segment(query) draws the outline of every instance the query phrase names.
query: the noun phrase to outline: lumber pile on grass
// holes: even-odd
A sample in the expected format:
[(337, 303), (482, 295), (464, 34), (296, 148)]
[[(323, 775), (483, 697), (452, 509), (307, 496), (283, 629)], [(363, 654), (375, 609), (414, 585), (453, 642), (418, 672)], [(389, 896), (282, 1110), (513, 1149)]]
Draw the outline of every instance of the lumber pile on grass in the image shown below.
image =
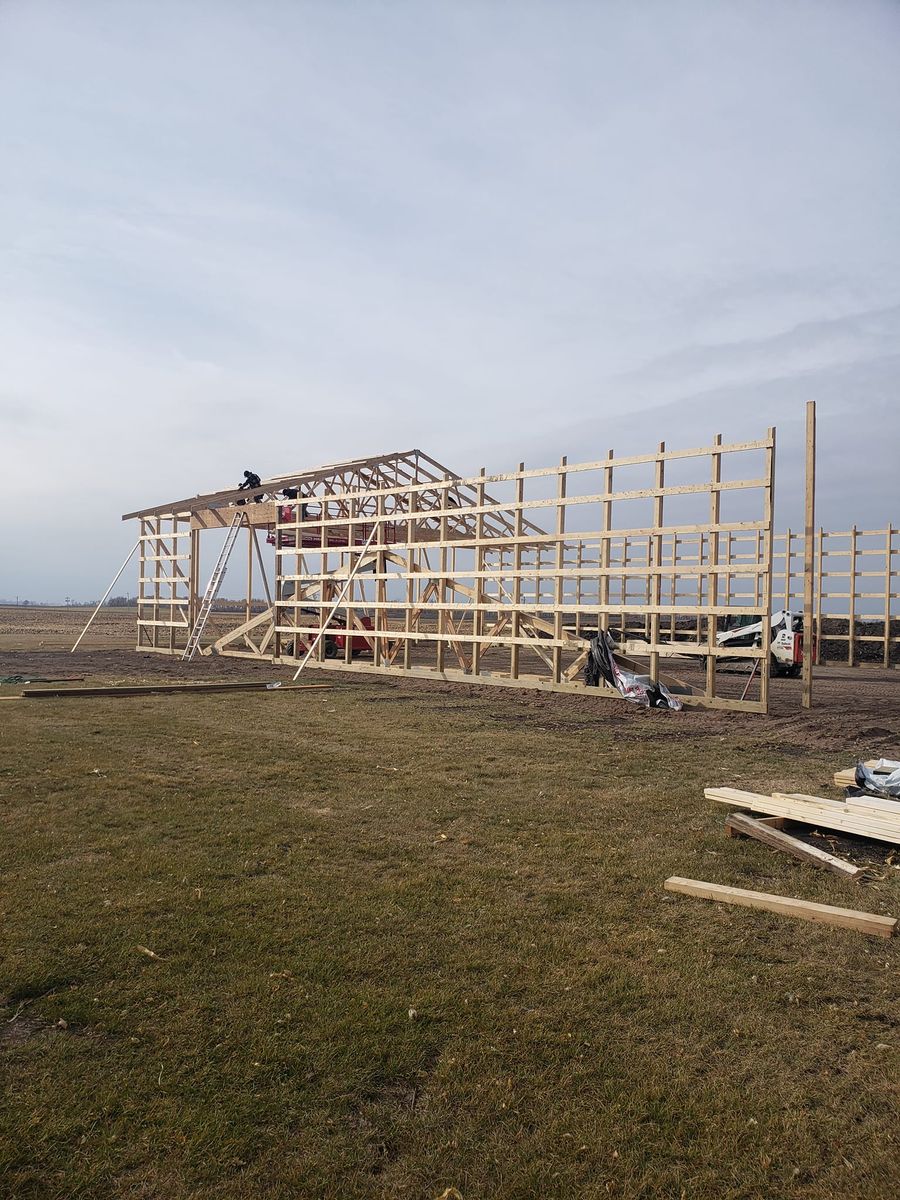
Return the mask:
[[(900, 845), (900, 800), (868, 793), (854, 795), (856, 768), (836, 772), (835, 785), (848, 787), (849, 793), (841, 800), (798, 793), (773, 792), (769, 795), (727, 787), (704, 788), (704, 797), (735, 808), (766, 815), (755, 818), (744, 812), (731, 813), (725, 822), (729, 835), (750, 837), (813, 866), (824, 869), (849, 880), (860, 880), (866, 869), (785, 833), (784, 822), (792, 821)], [(883, 937), (893, 937), (899, 924), (896, 918), (799, 899), (674, 876), (665, 881), (665, 889), (698, 898), (759, 909)], [(870, 772), (876, 770), (876, 763), (865, 763)]]
[(726, 787), (704, 788), (705, 797), (731, 807), (783, 818), (809, 825), (827, 828), (845, 834), (852, 834), (900, 845), (900, 801), (865, 795), (849, 796), (839, 800), (799, 793), (773, 793), (769, 795)]

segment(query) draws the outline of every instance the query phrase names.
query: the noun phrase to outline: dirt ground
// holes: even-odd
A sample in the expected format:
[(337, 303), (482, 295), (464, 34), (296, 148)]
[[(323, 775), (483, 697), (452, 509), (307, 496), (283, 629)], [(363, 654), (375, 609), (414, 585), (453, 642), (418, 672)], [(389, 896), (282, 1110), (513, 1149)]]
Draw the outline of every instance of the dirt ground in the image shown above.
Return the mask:
[[(678, 714), (648, 712), (613, 698), (552, 693), (376, 675), (365, 675), (366, 684), (380, 686), (386, 695), (443, 694), (468, 697), (491, 720), (533, 721), (545, 728), (557, 728), (574, 719), (579, 726), (595, 717), (602, 725), (627, 724), (635, 737), (664, 728), (668, 737), (736, 737), (742, 746), (814, 748), (872, 757), (900, 755), (900, 671), (872, 668), (820, 667), (815, 672), (813, 709), (806, 711), (800, 707), (800, 680), (771, 679), (770, 713), (766, 716), (689, 708)], [(76, 653), (69, 651), (90, 613), (76, 608), (0, 608), (0, 674), (34, 677), (81, 676), (93, 683), (267, 679), (287, 681), (294, 674), (290, 667), (223, 657), (210, 657), (184, 664), (176, 657), (135, 651), (133, 610), (103, 609)], [(360, 676), (329, 671), (326, 678), (359, 685)], [(679, 663), (679, 674), (690, 680), (690, 670)]]

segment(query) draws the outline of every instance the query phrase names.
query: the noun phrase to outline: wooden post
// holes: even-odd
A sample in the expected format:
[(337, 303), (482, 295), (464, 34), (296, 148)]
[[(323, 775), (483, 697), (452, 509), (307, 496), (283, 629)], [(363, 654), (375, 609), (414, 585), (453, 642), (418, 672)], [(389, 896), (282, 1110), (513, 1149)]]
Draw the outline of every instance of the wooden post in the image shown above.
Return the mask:
[(576, 597), (575, 632), (576, 638), (581, 637), (582, 603), (583, 598), (582, 589), (583, 547), (583, 540), (579, 539), (577, 543), (576, 558), (576, 570), (577, 574), (575, 591)]
[[(415, 604), (418, 579), (415, 569), (418, 564), (417, 557), (418, 552), (415, 545), (418, 539), (418, 524), (416, 520), (410, 520), (407, 527), (407, 537), (408, 547), (406, 559), (409, 578), (406, 583), (406, 610), (404, 616), (404, 629), (405, 633), (402, 650), (404, 668), (408, 670), (411, 665), (411, 617)], [(411, 516), (417, 511), (418, 505), (419, 493), (411, 488), (407, 495), (408, 510)]]
[(802, 707), (809, 709), (812, 703), (813, 657), (812, 649), (816, 634), (814, 623), (814, 563), (816, 436), (816, 401), (808, 401), (806, 407), (806, 453), (805, 498), (804, 566), (803, 621)]
[(855, 666), (855, 654), (856, 632), (855, 628), (856, 614), (856, 571), (857, 549), (857, 526), (853, 525), (850, 532), (848, 584), (848, 666)]
[(815, 624), (816, 636), (815, 665), (820, 665), (822, 660), (823, 630), (822, 598), (823, 584), (824, 530), (821, 525), (818, 531), (816, 561), (816, 605)]
[(894, 550), (894, 531), (888, 522), (886, 540), (884, 544), (884, 651), (882, 661), (884, 667), (890, 667), (890, 560), (893, 556)]
[(250, 622), (252, 615), (253, 566), (253, 536), (254, 530), (248, 519), (247, 530), (247, 595), (245, 609), (245, 621)]
[(385, 496), (378, 495), (376, 514), (377, 519), (376, 564), (376, 618), (374, 623), (379, 634), (375, 641), (375, 656), (374, 661), (376, 666), (387, 666), (387, 644), (386, 634), (388, 623), (385, 574), (386, 574), (385, 540), (386, 536), (384, 523), (385, 511)]
[[(556, 554), (555, 561), (556, 575), (553, 592), (554, 598), (554, 636), (557, 643), (563, 640), (563, 615), (561, 609), (563, 603), (564, 591), (563, 573), (565, 568), (565, 544), (564, 540), (566, 520), (565, 500), (567, 491), (567, 456), (562, 456), (560, 464), (560, 469), (557, 476), (557, 497), (558, 501), (556, 515)], [(554, 645), (551, 657), (553, 683), (559, 683), (562, 677), (561, 662), (562, 649), (560, 645)]]
[[(703, 574), (702, 570), (697, 570), (697, 641), (700, 641), (703, 631), (701, 624), (703, 618), (701, 612), (703, 605)], [(701, 532), (700, 543), (697, 547), (697, 569), (701, 567), (709, 559), (709, 546), (712, 542), (713, 535), (709, 533), (709, 543)], [(703, 552), (706, 547), (706, 553)]]
[(766, 453), (766, 474), (767, 484), (764, 495), (764, 523), (766, 527), (766, 549), (765, 570), (763, 578), (763, 609), (761, 648), (764, 655), (760, 663), (760, 702), (764, 712), (768, 712), (770, 673), (771, 662), (770, 657), (772, 592), (773, 540), (773, 521), (775, 497), (775, 470), (776, 436), (775, 428), (771, 427), (768, 431), (770, 446)]
[[(652, 563), (648, 561), (648, 582), (651, 588), (651, 600), (654, 610), (650, 615), (650, 642), (654, 647), (659, 643), (660, 633), (660, 619), (659, 608), (661, 604), (663, 534), (660, 531), (663, 525), (664, 501), (663, 497), (665, 460), (662, 456), (665, 452), (665, 442), (660, 441), (658, 450), (659, 456), (656, 461), (655, 474), (655, 493), (653, 511), (653, 523), (656, 531), (648, 545), (648, 559), (652, 558)], [(659, 663), (659, 653), (654, 648), (650, 655), (650, 676), (654, 683), (658, 683)]]
[(524, 481), (522, 474), (525, 469), (524, 462), (519, 462), (515, 484), (514, 541), (513, 559), (513, 610), (511, 624), (511, 633), (513, 640), (510, 652), (510, 676), (513, 681), (519, 677), (520, 655), (520, 646), (517, 641), (520, 637), (520, 608), (522, 593), (522, 541), (524, 521), (523, 513), (524, 493)]
[[(713, 453), (711, 457), (710, 522), (708, 554), (707, 603), (709, 609), (714, 609), (718, 602), (718, 573), (715, 569), (719, 562), (719, 548), (720, 534), (717, 528), (720, 522), (720, 493), (718, 485), (721, 481), (721, 454)], [(716, 673), (717, 661), (716, 657), (718, 618), (714, 612), (708, 611), (707, 619), (706, 699), (713, 699), (716, 694)], [(714, 438), (714, 446), (722, 445), (722, 436), (719, 432)]]
[(196, 622), (199, 608), (200, 544), (200, 531), (192, 528), (190, 539), (190, 556), (188, 620), (189, 629), (193, 629)]
[[(612, 501), (604, 500), (602, 504), (602, 537), (600, 549), (600, 561), (601, 569), (600, 592), (601, 610), (598, 629), (608, 630), (609, 625), (610, 582), (611, 552)], [(604, 495), (609, 496), (613, 490), (613, 468), (610, 464), (604, 468)], [(610, 463), (614, 458), (614, 450), (610, 449), (606, 458)]]
[[(355, 605), (357, 582), (353, 577), (354, 569), (359, 560), (352, 548), (347, 555), (347, 564), (349, 583), (346, 600), (345, 617), (345, 627), (349, 632), (345, 635), (344, 654), (344, 662), (349, 665), (352, 661), (353, 655), (353, 636), (349, 631), (356, 627), (356, 612)], [(348, 524), (347, 525), (346, 544), (351, 547), (356, 547), (356, 530), (355, 519), (358, 509), (358, 500), (354, 494), (349, 500), (347, 507)], [(372, 645), (374, 651), (374, 639)]]

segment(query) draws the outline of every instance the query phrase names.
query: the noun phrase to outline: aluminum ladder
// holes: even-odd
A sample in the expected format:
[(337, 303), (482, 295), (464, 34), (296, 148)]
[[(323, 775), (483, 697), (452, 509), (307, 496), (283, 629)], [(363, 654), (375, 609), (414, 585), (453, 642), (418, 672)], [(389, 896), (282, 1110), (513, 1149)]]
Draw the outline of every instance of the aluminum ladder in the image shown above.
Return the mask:
[(239, 512), (234, 516), (203, 596), (199, 611), (182, 656), (182, 661), (191, 661), (198, 648), (202, 634), (226, 573), (227, 563), (235, 543), (245, 515)]

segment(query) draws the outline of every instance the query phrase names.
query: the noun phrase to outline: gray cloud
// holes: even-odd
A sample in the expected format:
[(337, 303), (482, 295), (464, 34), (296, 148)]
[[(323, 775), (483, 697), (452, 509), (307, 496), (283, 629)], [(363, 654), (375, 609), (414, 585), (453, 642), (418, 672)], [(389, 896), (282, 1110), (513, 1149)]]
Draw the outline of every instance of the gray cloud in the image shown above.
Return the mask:
[[(848, 472), (845, 447), (876, 429), (879, 463), (898, 439), (900, 243), (895, 213), (900, 171), (900, 11), (893, 3), (772, 2), (611, 5), (360, 4), (198, 3), (13, 0), (0, 7), (0, 146), (7, 184), (0, 198), (0, 351), (4, 365), (4, 458), (24, 517), (0, 524), (0, 594), (97, 594), (129, 545), (122, 510), (227, 484), (247, 465), (266, 474), (417, 443), (460, 469), (595, 456), (598, 444), (642, 450), (779, 427), (779, 518), (791, 517), (804, 400), (821, 400), (822, 508), (842, 523), (883, 521), (900, 499), (890, 471)], [(47, 478), (66, 499), (61, 508), (44, 505)], [(54, 556), (35, 550), (52, 535)]]

